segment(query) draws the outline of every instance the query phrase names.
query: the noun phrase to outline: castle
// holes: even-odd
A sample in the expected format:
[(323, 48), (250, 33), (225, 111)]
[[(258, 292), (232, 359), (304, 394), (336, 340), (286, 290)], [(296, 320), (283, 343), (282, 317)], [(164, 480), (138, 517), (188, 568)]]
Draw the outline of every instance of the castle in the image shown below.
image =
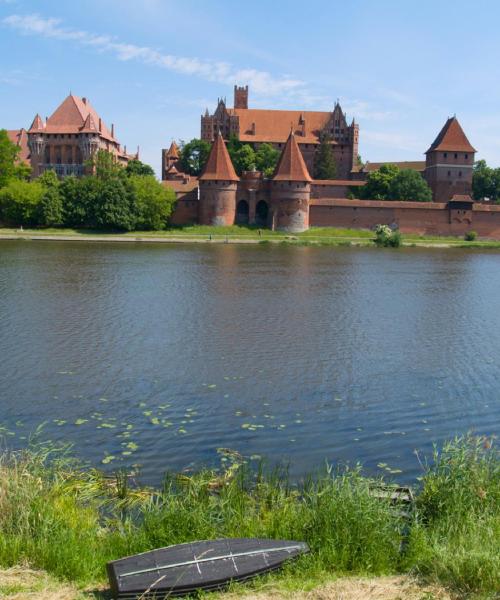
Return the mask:
[[(179, 150), (175, 143), (162, 152), (162, 168), (164, 183), (175, 189), (178, 200), (172, 220), (174, 224), (200, 223), (210, 225), (253, 224), (263, 227), (292, 232), (301, 232), (312, 226), (326, 226), (370, 228), (379, 223), (396, 224), (403, 230), (419, 233), (456, 234), (471, 228), (473, 220), (480, 226), (479, 211), (492, 215), (500, 208), (474, 204), (471, 197), (473, 168), (475, 152), (456, 117), (449, 118), (427, 151), (425, 162), (397, 163), (403, 168), (410, 168), (420, 172), (431, 188), (434, 201), (430, 203), (388, 201), (352, 200), (354, 188), (364, 185), (367, 176), (374, 168), (369, 164), (362, 167), (357, 166), (359, 129), (353, 118), (350, 126), (338, 102), (332, 112), (248, 109), (248, 87), (234, 87), (234, 109), (227, 108), (225, 100), (219, 99), (214, 114), (205, 113), (201, 118), (201, 138), (213, 141), (209, 158), (199, 179), (180, 173)], [(256, 147), (265, 142), (280, 150), (281, 155), (273, 176), (267, 179), (258, 171), (243, 172), (240, 178), (236, 173), (225, 144), (231, 135)], [(314, 155), (324, 133), (328, 135), (340, 178), (332, 180), (312, 179)], [(485, 231), (489, 228), (487, 216), (484, 225)]]
[(137, 158), (138, 154), (134, 156), (129, 155), (121, 147), (115, 136), (113, 124), (109, 130), (88, 99), (78, 97), (70, 93), (49, 118), (43, 121), (39, 114), (36, 115), (29, 129), (12, 130), (8, 131), (9, 138), (21, 148), (20, 159), (30, 164), (32, 177), (36, 178), (46, 170), (52, 169), (60, 176), (74, 175), (81, 176), (90, 168), (85, 163), (100, 149), (111, 152), (119, 163), (126, 164), (132, 158)]

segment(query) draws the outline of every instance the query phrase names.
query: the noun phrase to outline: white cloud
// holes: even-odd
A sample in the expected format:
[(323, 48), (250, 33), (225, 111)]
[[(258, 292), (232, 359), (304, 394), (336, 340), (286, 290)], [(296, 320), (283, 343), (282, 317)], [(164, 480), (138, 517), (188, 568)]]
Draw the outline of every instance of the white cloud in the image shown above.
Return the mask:
[(210, 81), (231, 85), (235, 83), (248, 83), (254, 93), (259, 95), (268, 96), (286, 93), (291, 94), (297, 93), (304, 87), (305, 82), (289, 76), (275, 76), (268, 72), (250, 68), (246, 69), (237, 69), (228, 62), (207, 60), (194, 57), (181, 57), (162, 53), (158, 50), (150, 47), (121, 42), (108, 35), (98, 35), (90, 32), (63, 27), (60, 20), (55, 18), (45, 18), (36, 14), (26, 15), (13, 14), (1, 20), (3, 24), (26, 35), (35, 35), (47, 38), (73, 42), (85, 46), (91, 47), (98, 51), (111, 54), (121, 61), (135, 61), (169, 70), (185, 75), (198, 77)]

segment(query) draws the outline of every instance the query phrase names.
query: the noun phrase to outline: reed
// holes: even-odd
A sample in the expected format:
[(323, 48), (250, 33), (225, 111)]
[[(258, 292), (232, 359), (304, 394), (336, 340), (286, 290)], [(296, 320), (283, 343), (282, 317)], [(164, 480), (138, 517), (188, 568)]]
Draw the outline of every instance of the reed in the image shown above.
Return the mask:
[(106, 561), (150, 549), (192, 540), (231, 536), (295, 539), (308, 541), (312, 553), (288, 565), (274, 580), (284, 587), (304, 586), (304, 581), (319, 581), (345, 574), (379, 575), (411, 572), (445, 584), (464, 597), (486, 597), (499, 589), (500, 489), (500, 466), (498, 454), (488, 440), (466, 437), (447, 444), (425, 465), (414, 516), (408, 521), (389, 500), (376, 499), (370, 491), (382, 481), (364, 477), (360, 467), (340, 470), (331, 469), (298, 483), (291, 483), (286, 469), (267, 470), (264, 466), (251, 470), (236, 454), (224, 470), (203, 471), (192, 476), (166, 475), (162, 488), (156, 490), (135, 486), (128, 474), (120, 472), (111, 477), (78, 464), (66, 450), (42, 446), (16, 453), (4, 453), (0, 459), (0, 565), (7, 567), (23, 564), (46, 571), (53, 576), (82, 586), (104, 581)]

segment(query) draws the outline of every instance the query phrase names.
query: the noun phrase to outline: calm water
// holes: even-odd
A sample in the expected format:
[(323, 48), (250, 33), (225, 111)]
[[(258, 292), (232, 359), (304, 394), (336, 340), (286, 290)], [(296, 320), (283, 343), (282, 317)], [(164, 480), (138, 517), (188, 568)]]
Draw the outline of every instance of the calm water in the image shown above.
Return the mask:
[(289, 461), (294, 477), (331, 462), (362, 461), (372, 473), (384, 462), (403, 480), (412, 480), (420, 471), (414, 449), (429, 451), (434, 443), (471, 429), (479, 433), (498, 434), (500, 418), (500, 253), (451, 250), (391, 250), (334, 248), (171, 245), (121, 245), (48, 242), (0, 242), (0, 426), (9, 446), (19, 446), (44, 421), (43, 438), (73, 441), (77, 455), (108, 468), (141, 463), (144, 481), (157, 483), (165, 470), (219, 464), (218, 447), (234, 448), (247, 456)]

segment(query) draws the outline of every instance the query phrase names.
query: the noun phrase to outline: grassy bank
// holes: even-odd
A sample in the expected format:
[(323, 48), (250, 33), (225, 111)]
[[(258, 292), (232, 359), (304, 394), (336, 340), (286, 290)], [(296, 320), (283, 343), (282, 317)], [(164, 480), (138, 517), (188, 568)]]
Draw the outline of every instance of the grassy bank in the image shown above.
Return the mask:
[[(191, 242), (216, 243), (280, 243), (296, 245), (335, 246), (374, 246), (374, 232), (367, 230), (332, 228), (313, 228), (300, 234), (290, 234), (249, 226), (239, 226), (217, 227), (194, 225), (183, 227), (177, 227), (159, 231), (110, 232), (56, 228), (38, 229), (26, 229), (0, 228), (0, 239), (14, 238), (41, 239), (47, 238), (62, 239), (79, 239), (89, 241), (118, 241)], [(486, 240), (466, 241), (462, 238), (456, 237), (422, 236), (406, 234), (403, 237), (403, 246), (440, 247), (481, 248), (500, 248), (500, 241)]]
[(432, 583), (443, 584), (458, 598), (492, 598), (500, 588), (500, 456), (487, 439), (467, 438), (448, 443), (425, 468), (413, 515), (409, 520), (388, 500), (374, 498), (371, 489), (376, 482), (363, 476), (360, 469), (327, 472), (293, 486), (284, 472), (251, 471), (236, 457), (224, 471), (207, 471), (191, 476), (167, 476), (161, 490), (139, 489), (124, 472), (108, 478), (96, 470), (84, 468), (59, 451), (42, 448), (15, 454), (3, 454), (0, 467), (0, 567), (7, 568), (22, 564), (48, 573), (52, 577), (81, 587), (105, 584), (104, 565), (108, 560), (162, 546), (193, 540), (232, 536), (277, 538), (307, 540), (313, 552), (286, 567), (281, 573), (258, 580), (253, 589), (264, 590), (272, 583), (274, 589), (283, 591), (310, 589), (340, 576), (412, 574)]

